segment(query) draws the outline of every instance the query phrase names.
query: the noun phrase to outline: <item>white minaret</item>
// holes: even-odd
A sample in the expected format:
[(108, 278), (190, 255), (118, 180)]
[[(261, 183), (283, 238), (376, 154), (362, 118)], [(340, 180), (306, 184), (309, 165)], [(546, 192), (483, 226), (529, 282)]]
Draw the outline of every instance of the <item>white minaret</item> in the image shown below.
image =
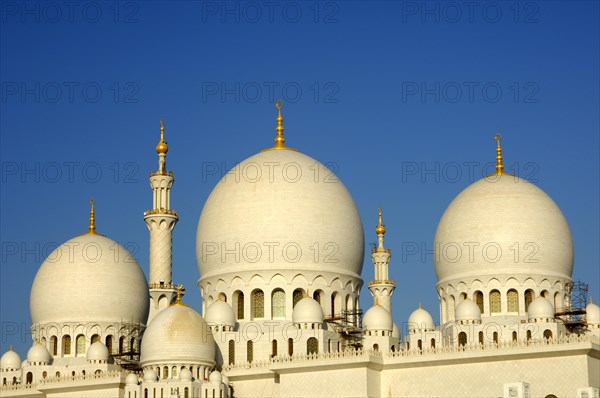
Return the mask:
[(153, 209), (144, 212), (144, 219), (150, 232), (150, 264), (149, 287), (151, 303), (148, 324), (158, 312), (167, 307), (176, 299), (177, 289), (172, 280), (172, 232), (178, 220), (177, 212), (171, 209), (170, 202), (170, 193), (174, 180), (173, 172), (166, 171), (166, 154), (168, 150), (167, 144), (164, 140), (164, 126), (161, 118), (160, 123), (160, 140), (156, 147), (156, 151), (158, 155), (158, 170), (151, 173), (149, 179), (153, 194)]
[(389, 263), (391, 256), (391, 250), (384, 248), (384, 236), (386, 229), (382, 222), (382, 210), (378, 209), (379, 222), (376, 228), (376, 232), (378, 236), (378, 244), (377, 248), (372, 249), (372, 259), (374, 266), (374, 280), (368, 282), (370, 292), (374, 300), (374, 305), (380, 305), (391, 313), (391, 300), (395, 287), (395, 281), (389, 279), (388, 270)]

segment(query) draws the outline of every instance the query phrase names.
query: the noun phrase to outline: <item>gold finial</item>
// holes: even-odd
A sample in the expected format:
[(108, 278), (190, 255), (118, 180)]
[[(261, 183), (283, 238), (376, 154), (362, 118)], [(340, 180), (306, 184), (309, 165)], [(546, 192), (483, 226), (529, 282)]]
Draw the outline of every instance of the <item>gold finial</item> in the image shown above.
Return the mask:
[(504, 174), (504, 168), (503, 161), (501, 144), (500, 143), (502, 139), (502, 136), (499, 133), (495, 134), (494, 139), (497, 143), (496, 153), (497, 151), (496, 160), (496, 175), (500, 175)]
[(160, 140), (156, 147), (156, 152), (159, 154), (166, 154), (168, 151), (168, 146), (164, 139), (164, 127), (163, 120), (161, 117), (160, 122)]
[(278, 111), (276, 130), (276, 134), (275, 143), (273, 147), (265, 149), (262, 151), (273, 150), (290, 150), (297, 151), (296, 149), (290, 148), (285, 145), (285, 139), (283, 133), (284, 133), (283, 118), (281, 112), (281, 110), (284, 104), (282, 100), (278, 100), (275, 104), (275, 106)]
[(378, 216), (379, 220), (376, 230), (377, 235), (384, 235), (386, 231), (386, 229), (382, 222), (382, 212), (381, 208), (378, 208)]
[(422, 306), (420, 301), (418, 304), (418, 309), (422, 309)]
[(593, 304), (592, 296), (590, 294), (589, 304)]
[(9, 351), (13, 351), (13, 348), (12, 343), (9, 348)]
[(185, 287), (184, 286), (180, 284), (181, 285), (177, 285), (176, 289), (177, 289), (175, 301), (172, 305), (174, 305), (187, 306), (187, 305), (182, 303), (181, 298), (182, 300), (182, 296), (185, 291)]
[(92, 197), (89, 202), (91, 206), (90, 211), (89, 223), (88, 230), (87, 234), (96, 234), (95, 217), (95, 208), (94, 210), (95, 201)]

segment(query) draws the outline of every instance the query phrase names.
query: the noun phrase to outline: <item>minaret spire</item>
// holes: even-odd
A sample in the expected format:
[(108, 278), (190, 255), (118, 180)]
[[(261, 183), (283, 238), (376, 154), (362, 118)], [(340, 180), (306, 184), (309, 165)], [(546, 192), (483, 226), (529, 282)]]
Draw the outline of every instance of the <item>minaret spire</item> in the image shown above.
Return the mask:
[(91, 207), (90, 208), (90, 212), (88, 230), (87, 234), (97, 234), (96, 232), (95, 219), (95, 208), (94, 210), (95, 201), (92, 197), (89, 202)]
[(144, 213), (144, 219), (150, 232), (150, 262), (149, 285), (151, 301), (150, 311), (148, 322), (163, 308), (159, 308), (159, 300), (161, 296), (166, 296), (170, 304), (176, 297), (176, 288), (172, 280), (172, 232), (178, 220), (178, 215), (176, 211), (171, 209), (170, 194), (174, 181), (174, 173), (166, 170), (166, 155), (169, 149), (165, 137), (164, 121), (160, 118), (160, 137), (155, 149), (158, 155), (158, 170), (151, 173), (149, 180), (153, 193), (153, 207)]
[(395, 282), (389, 279), (388, 270), (391, 257), (391, 250), (384, 248), (384, 237), (386, 229), (382, 219), (382, 209), (378, 207), (378, 224), (375, 229), (378, 239), (378, 243), (377, 247), (372, 249), (372, 259), (374, 267), (374, 280), (368, 282), (369, 288), (374, 300), (374, 305), (379, 305), (385, 308), (391, 313), (391, 297), (395, 288)]

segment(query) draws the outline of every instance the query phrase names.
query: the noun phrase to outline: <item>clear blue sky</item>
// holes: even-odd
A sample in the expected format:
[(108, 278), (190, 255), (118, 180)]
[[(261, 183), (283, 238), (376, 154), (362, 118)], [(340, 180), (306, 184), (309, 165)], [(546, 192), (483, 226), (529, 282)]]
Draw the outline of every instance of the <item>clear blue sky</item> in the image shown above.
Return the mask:
[[(195, 253), (196, 225), (202, 206), (219, 177), (203, 173), (215, 164), (226, 169), (272, 143), (275, 117), (274, 100), (283, 98), (287, 143), (322, 162), (332, 162), (357, 204), (364, 223), (367, 243), (375, 240), (376, 207), (382, 206), (388, 232), (385, 243), (394, 251), (390, 274), (398, 283), (393, 303), (395, 321), (401, 324), (420, 301), (437, 318), (436, 280), (430, 255), (402, 257), (402, 248), (413, 242), (430, 250), (436, 226), (445, 208), (459, 192), (484, 173), (484, 166), (495, 159), (493, 133), (502, 132), (506, 168), (534, 181), (556, 201), (569, 221), (575, 245), (575, 279), (590, 282), (590, 293), (600, 299), (599, 248), (599, 2), (457, 2), (227, 2), (162, 2), (78, 2), (74, 4), (2, 1), (1, 6), (1, 135), (2, 179), (1, 192), (0, 351), (4, 352), (11, 342), (23, 357), (29, 342), (29, 288), (48, 248), (86, 230), (89, 197), (97, 198), (97, 230), (130, 247), (146, 272), (148, 268), (148, 233), (142, 213), (152, 205), (147, 173), (155, 169), (159, 117), (165, 119), (170, 150), (167, 166), (177, 174), (171, 202), (181, 217), (174, 234), (174, 279), (188, 286), (187, 303), (200, 310)], [(363, 279), (370, 280), (373, 273), (370, 257), (365, 258)], [(370, 294), (363, 288), (362, 308), (371, 306)]]

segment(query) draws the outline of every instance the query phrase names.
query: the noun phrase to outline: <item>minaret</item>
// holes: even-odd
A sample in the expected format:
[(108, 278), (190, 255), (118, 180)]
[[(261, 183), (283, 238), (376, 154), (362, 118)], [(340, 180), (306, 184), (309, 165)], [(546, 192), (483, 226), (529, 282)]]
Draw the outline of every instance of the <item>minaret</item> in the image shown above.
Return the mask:
[(378, 236), (378, 247), (372, 249), (372, 259), (374, 266), (374, 280), (368, 282), (370, 292), (374, 300), (374, 305), (380, 305), (391, 313), (391, 300), (395, 287), (395, 281), (389, 280), (388, 271), (389, 262), (391, 257), (391, 250), (384, 248), (384, 237), (386, 229), (382, 222), (382, 210), (378, 209), (379, 222), (376, 228), (376, 232)]
[(164, 126), (161, 118), (160, 123), (160, 140), (156, 147), (156, 151), (158, 155), (158, 170), (151, 173), (149, 179), (153, 194), (153, 209), (144, 212), (144, 219), (150, 232), (150, 265), (149, 286), (151, 303), (148, 324), (158, 312), (170, 305), (176, 297), (177, 288), (172, 281), (172, 232), (178, 220), (177, 212), (171, 209), (170, 202), (170, 193), (174, 180), (173, 172), (166, 171), (166, 155), (168, 151), (168, 146), (164, 139)]

